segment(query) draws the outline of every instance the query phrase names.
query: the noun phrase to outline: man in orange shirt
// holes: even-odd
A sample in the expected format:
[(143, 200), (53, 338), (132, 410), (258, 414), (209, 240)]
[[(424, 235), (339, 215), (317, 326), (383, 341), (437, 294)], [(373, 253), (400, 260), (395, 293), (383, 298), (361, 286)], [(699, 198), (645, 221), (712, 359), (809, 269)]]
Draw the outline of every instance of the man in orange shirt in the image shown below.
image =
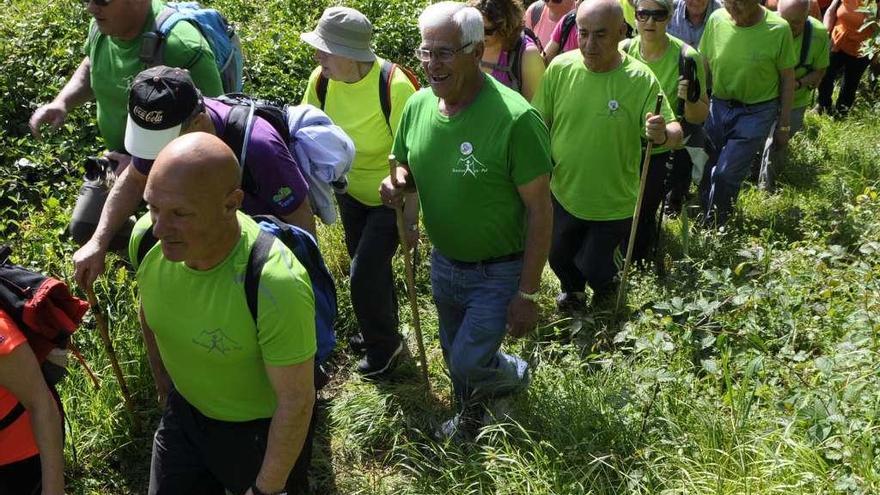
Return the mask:
[(44, 379), (39, 364), (24, 335), (9, 316), (0, 309), (0, 494), (34, 494), (51, 495), (64, 494), (62, 418), (55, 397)]
[[(855, 94), (862, 76), (870, 63), (870, 57), (862, 55), (860, 50), (864, 42), (876, 33), (876, 27), (860, 30), (868, 16), (859, 10), (863, 8), (861, 0), (834, 0), (824, 15), (824, 23), (831, 36), (832, 45), (829, 66), (818, 88), (817, 105), (816, 110), (821, 113), (827, 112), (845, 116), (855, 101)], [(832, 104), (832, 95), (835, 82), (842, 72), (842, 82), (836, 104)], [(876, 15), (880, 16), (880, 9)]]

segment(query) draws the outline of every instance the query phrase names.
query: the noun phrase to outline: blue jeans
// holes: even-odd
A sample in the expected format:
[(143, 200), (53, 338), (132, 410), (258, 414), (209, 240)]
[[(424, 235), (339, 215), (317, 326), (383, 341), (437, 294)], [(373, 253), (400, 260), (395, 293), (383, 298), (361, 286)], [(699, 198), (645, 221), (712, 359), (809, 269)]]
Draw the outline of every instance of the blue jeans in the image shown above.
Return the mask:
[(710, 112), (705, 127), (707, 135), (718, 152), (712, 157), (707, 165), (708, 173), (701, 187), (701, 199), (707, 220), (713, 220), (712, 215), (718, 215), (714, 220), (719, 224), (725, 223), (734, 205), (743, 181), (749, 175), (754, 158), (762, 149), (771, 128), (777, 117), (778, 100), (751, 105), (739, 105), (713, 97), (710, 104)]
[(507, 312), (508, 305), (517, 292), (522, 268), (522, 260), (488, 263), (463, 264), (450, 260), (435, 250), (432, 254), (431, 280), (434, 300), (438, 311), (440, 342), (459, 406), (520, 391), (528, 385), (528, 364), (519, 357), (500, 352), (500, 347), (506, 334)]

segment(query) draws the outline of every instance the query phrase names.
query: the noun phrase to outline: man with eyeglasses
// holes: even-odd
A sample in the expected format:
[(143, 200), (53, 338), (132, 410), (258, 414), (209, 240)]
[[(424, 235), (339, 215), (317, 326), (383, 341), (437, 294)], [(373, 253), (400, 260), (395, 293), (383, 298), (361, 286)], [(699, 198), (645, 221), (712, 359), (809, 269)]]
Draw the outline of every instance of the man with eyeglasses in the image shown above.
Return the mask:
[(538, 310), (537, 303), (541, 274), (549, 249), (552, 215), (549, 193), (549, 134), (539, 115), (521, 96), (482, 72), (479, 65), (484, 51), (482, 14), (476, 9), (457, 2), (441, 2), (427, 7), (418, 18), (422, 41), (416, 52), (432, 89), (417, 92), (408, 101), (400, 123), (393, 150), (400, 163), (383, 182), (380, 191), (385, 204), (398, 205), (405, 191), (419, 191), (426, 231), (434, 247), (431, 271), (433, 296), (438, 310), (440, 343), (451, 376), (458, 413), (440, 426), (438, 437), (468, 441), (498, 410), (496, 400), (525, 389), (529, 382), (528, 364), (521, 358), (499, 351), (505, 335), (518, 338), (535, 328)]
[(790, 139), (791, 114), (795, 81), (794, 68), (798, 61), (791, 30), (787, 22), (774, 12), (764, 9), (757, 0), (726, 0), (724, 9), (716, 10), (710, 17), (700, 42), (700, 49), (708, 62), (712, 79), (712, 91), (709, 117), (704, 127), (715, 151), (707, 166), (708, 170), (701, 185), (701, 200), (705, 214), (703, 221), (708, 224), (723, 225), (728, 219), (736, 201), (742, 183), (749, 174), (754, 157), (761, 149), (775, 121), (774, 141), (778, 147), (785, 147)]
[[(41, 127), (47, 125), (54, 130), (60, 127), (70, 111), (91, 100), (96, 100), (98, 129), (108, 150), (107, 157), (116, 163), (115, 173), (123, 176), (130, 157), (123, 143), (127, 114), (128, 89), (135, 76), (145, 68), (140, 56), (146, 35), (150, 35), (155, 29), (153, 21), (166, 5), (160, 0), (87, 0), (82, 3), (93, 18), (84, 50), (85, 56), (78, 68), (52, 102), (42, 105), (33, 113), (29, 123), (34, 137), (41, 138)], [(222, 84), (211, 48), (196, 27), (187, 22), (178, 22), (169, 33), (164, 43), (164, 61), (166, 65), (188, 69), (194, 81), (203, 94), (210, 96), (222, 94)], [(80, 244), (85, 243), (92, 235), (95, 225), (72, 222), (71, 229), (75, 241)], [(109, 237), (97, 239), (103, 250), (107, 250), (116, 232), (112, 232)], [(115, 243), (124, 247), (127, 236)]]
[(676, 149), (682, 138), (682, 131), (667, 100), (663, 101), (660, 114), (654, 115), (657, 96), (663, 88), (645, 64), (617, 50), (627, 31), (622, 8), (617, 0), (592, 0), (579, 5), (576, 16), (580, 49), (561, 54), (549, 65), (533, 104), (542, 114), (550, 129), (554, 168), (551, 186), (554, 207), (553, 238), (549, 261), (561, 284), (562, 292), (557, 299), (557, 307), (564, 313), (577, 313), (583, 311), (586, 301), (585, 289), (588, 284), (593, 292), (593, 309), (604, 309), (617, 288), (614, 254), (629, 231), (639, 192), (642, 139), (649, 139), (659, 146)]

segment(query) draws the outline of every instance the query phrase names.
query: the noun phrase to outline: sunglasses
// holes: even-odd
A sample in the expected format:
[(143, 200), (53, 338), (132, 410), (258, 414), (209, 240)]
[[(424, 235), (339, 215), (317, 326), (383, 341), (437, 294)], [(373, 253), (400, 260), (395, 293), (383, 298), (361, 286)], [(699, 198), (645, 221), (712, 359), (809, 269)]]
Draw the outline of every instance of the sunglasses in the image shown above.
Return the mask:
[(89, 3), (93, 3), (96, 5), (100, 7), (105, 7), (109, 5), (110, 4), (112, 0), (81, 0), (81, 2), (84, 6), (88, 6)]
[(663, 22), (667, 20), (669, 16), (668, 10), (663, 9), (651, 10), (646, 10), (637, 10), (635, 14), (636, 19), (642, 22), (646, 22), (652, 18), (657, 22)]

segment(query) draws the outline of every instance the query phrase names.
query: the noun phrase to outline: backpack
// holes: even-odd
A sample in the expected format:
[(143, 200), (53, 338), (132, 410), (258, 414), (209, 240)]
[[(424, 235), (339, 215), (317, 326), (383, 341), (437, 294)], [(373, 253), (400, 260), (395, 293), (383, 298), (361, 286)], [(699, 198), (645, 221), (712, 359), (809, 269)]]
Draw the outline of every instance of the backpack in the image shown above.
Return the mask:
[(518, 39), (513, 49), (508, 52), (508, 61), (507, 65), (492, 64), (481, 62), (481, 66), (506, 73), (510, 79), (512, 84), (512, 89), (520, 93), (522, 89), (523, 73), (523, 58), (525, 54), (526, 39), (531, 40), (538, 48), (540, 52), (544, 51), (541, 43), (536, 34), (528, 27), (524, 27), (522, 33)]
[[(270, 124), (289, 147), (310, 187), (310, 200), (317, 193), (316, 189), (327, 188), (319, 183), (328, 184), (338, 191), (344, 191), (347, 186), (346, 174), (350, 170), (355, 151), (354, 145), (342, 129), (332, 124), (328, 116), (325, 121), (313, 124), (331, 132), (309, 133), (308, 137), (312, 142), (299, 144), (298, 139), (299, 130), (304, 128), (303, 122), (295, 118), (296, 110), (300, 108), (255, 98), (239, 93), (231, 93), (214, 99), (232, 107), (226, 118), (223, 139), (237, 157), (242, 168), (242, 187), (244, 191), (255, 192), (257, 188), (255, 180), (247, 164), (247, 145), (254, 122), (254, 117), (260, 117)], [(312, 164), (322, 164), (333, 170), (327, 174), (316, 174), (304, 161), (304, 157)], [(320, 151), (337, 151), (336, 160), (331, 167), (328, 163), (329, 157)], [(335, 216), (331, 219), (324, 215), (320, 216), (325, 223), (333, 223)]]
[[(392, 97), (391, 93), (392, 85), (392, 77), (395, 70), (398, 69), (408, 78), (417, 91), (421, 86), (417, 77), (410, 69), (383, 59), (380, 67), (379, 84), (379, 95), (380, 105), (390, 134), (391, 130), (390, 118), (391, 116), (391, 105)], [(319, 74), (316, 86), (316, 92), (319, 103), (319, 108), (323, 111), (325, 108), (326, 98), (328, 90), (329, 81), (323, 74)]]
[[(53, 364), (46, 359), (50, 352), (56, 348), (66, 349), (72, 335), (76, 330), (88, 308), (86, 302), (72, 296), (67, 285), (59, 280), (17, 265), (12, 264), (7, 260), (12, 250), (7, 246), (0, 246), (0, 307), (13, 321), (26, 338), (28, 343), (41, 366), (44, 378), (50, 389), (64, 377), (66, 372), (62, 367)], [(0, 418), (0, 431), (13, 424), (26, 410), (19, 402), (4, 417)]]
[[(239, 38), (234, 26), (228, 22), (224, 16), (214, 9), (202, 8), (198, 2), (168, 2), (156, 18), (152, 29), (142, 35), (139, 58), (148, 68), (164, 64), (165, 41), (169, 34), (179, 21), (186, 21), (194, 26), (208, 43), (214, 55), (224, 92), (237, 92), (242, 90), (243, 78), (243, 56)], [(89, 37), (94, 41), (101, 34), (93, 23)]]
[[(259, 225), (261, 230), (250, 252), (244, 280), (244, 289), (249, 311), (256, 325), (258, 318), (258, 293), (260, 277), (275, 238), (279, 239), (292, 252), (308, 273), (314, 294), (315, 306), (315, 322), (317, 349), (315, 359), (316, 368), (326, 361), (336, 345), (335, 322), (337, 315), (337, 296), (335, 284), (324, 262), (314, 237), (303, 229), (286, 223), (271, 215), (257, 215), (252, 217)], [(149, 251), (158, 242), (151, 226), (144, 234), (138, 247), (137, 258), (139, 266)]]
[(799, 60), (794, 69), (805, 68), (808, 72), (812, 72), (812, 65), (806, 63), (808, 58), (812, 39), (812, 33), (813, 27), (812, 22), (807, 18), (802, 36), (802, 39)]
[(560, 44), (559, 50), (562, 52), (566, 42), (572, 30), (576, 24), (576, 10), (566, 14), (562, 21)]

